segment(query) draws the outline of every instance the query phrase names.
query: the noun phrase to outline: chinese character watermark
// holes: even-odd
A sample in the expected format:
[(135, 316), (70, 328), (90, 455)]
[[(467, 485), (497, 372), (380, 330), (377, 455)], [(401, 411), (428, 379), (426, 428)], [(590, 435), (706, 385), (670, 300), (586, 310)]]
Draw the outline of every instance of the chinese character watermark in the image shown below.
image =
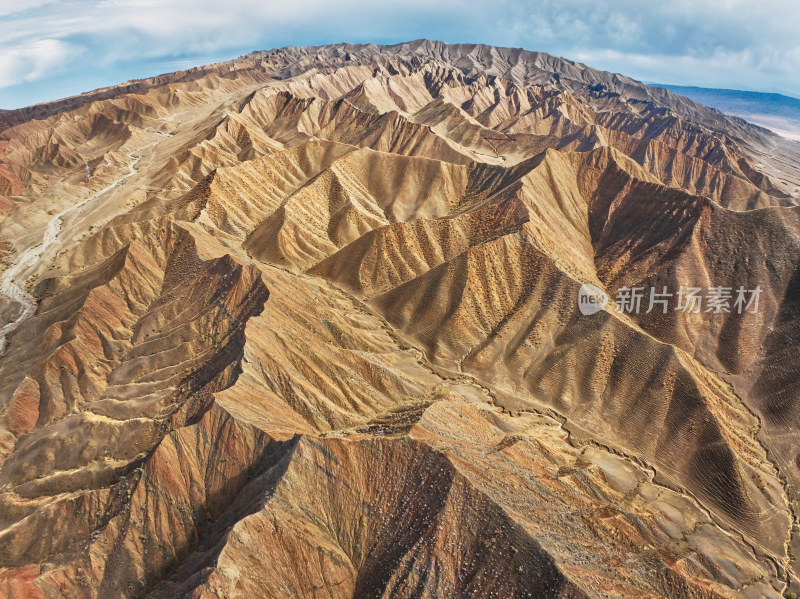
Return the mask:
[[(758, 313), (759, 300), (762, 290), (760, 286), (751, 289), (717, 286), (704, 289), (700, 287), (681, 286), (677, 291), (671, 293), (665, 285), (660, 288), (639, 286), (637, 287), (621, 287), (617, 291), (613, 308), (619, 314), (649, 314), (653, 312), (664, 314), (673, 311), (689, 314), (709, 313), (714, 314), (731, 314)], [(579, 308), (582, 314), (590, 315), (606, 308), (609, 303), (609, 297), (602, 289), (590, 284), (583, 284), (579, 292)]]

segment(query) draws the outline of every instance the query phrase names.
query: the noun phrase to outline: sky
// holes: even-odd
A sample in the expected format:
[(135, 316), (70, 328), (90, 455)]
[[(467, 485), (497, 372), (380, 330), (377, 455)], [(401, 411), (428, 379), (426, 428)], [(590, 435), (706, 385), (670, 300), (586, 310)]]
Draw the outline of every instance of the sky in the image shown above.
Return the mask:
[(800, 97), (800, 3), (796, 0), (677, 0), (654, 2), (646, 0), (549, 0), (531, 1), (489, 0), (20, 0), (0, 0), (0, 108), (9, 109), (64, 97), (108, 85), (233, 58), (249, 52), (285, 46), (349, 42), (394, 43), (424, 38), (454, 43), (482, 43), (544, 51), (649, 82), (774, 92)]

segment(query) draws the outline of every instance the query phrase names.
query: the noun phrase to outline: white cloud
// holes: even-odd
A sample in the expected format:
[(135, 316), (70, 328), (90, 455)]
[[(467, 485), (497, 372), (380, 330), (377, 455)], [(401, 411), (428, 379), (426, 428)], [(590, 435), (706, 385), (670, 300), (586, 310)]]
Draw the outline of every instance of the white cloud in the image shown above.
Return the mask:
[(43, 6), (43, 5), (58, 2), (58, 0), (14, 0), (13, 4), (10, 2), (4, 5), (0, 5), (0, 17), (19, 13)]
[(84, 51), (81, 47), (55, 39), (37, 39), (6, 49), (0, 55), (0, 87), (8, 87), (23, 82), (31, 82), (45, 78), (65, 68), (69, 61), (80, 55)]

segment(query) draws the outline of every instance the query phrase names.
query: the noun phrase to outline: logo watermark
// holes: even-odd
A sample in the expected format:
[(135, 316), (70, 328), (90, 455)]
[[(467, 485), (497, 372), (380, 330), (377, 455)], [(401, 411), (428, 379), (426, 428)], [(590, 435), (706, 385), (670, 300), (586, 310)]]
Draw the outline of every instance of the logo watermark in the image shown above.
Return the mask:
[(579, 291), (579, 309), (583, 315), (591, 315), (604, 309), (608, 303), (609, 299), (607, 294), (601, 289), (591, 284), (586, 283), (582, 285)]
[[(703, 313), (710, 313), (714, 314), (731, 313), (741, 314), (758, 312), (760, 295), (762, 291), (760, 286), (750, 289), (719, 286), (707, 288), (682, 286), (676, 291), (671, 293), (665, 285), (661, 289), (641, 287), (619, 287), (612, 308), (619, 314), (649, 314), (655, 312), (664, 314), (673, 311), (690, 314)], [(585, 315), (591, 315), (604, 309), (609, 303), (609, 296), (601, 289), (589, 283), (581, 285), (578, 296), (579, 311)]]

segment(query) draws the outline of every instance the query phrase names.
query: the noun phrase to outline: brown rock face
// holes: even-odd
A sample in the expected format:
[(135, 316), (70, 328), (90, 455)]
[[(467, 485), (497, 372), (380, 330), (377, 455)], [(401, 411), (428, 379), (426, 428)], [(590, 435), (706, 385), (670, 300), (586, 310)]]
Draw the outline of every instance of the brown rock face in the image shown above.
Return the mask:
[[(660, 89), (537, 52), (420, 41), (395, 46), (343, 45), (275, 50), (1, 114), (0, 131), (0, 327), (4, 335), (0, 372), (0, 597), (533, 598), (776, 598), (797, 591), (800, 398), (800, 219), (800, 150), (789, 141)], [(614, 297), (630, 287), (760, 288), (760, 308), (743, 312), (654, 310), (580, 312), (578, 290), (588, 282)]]

